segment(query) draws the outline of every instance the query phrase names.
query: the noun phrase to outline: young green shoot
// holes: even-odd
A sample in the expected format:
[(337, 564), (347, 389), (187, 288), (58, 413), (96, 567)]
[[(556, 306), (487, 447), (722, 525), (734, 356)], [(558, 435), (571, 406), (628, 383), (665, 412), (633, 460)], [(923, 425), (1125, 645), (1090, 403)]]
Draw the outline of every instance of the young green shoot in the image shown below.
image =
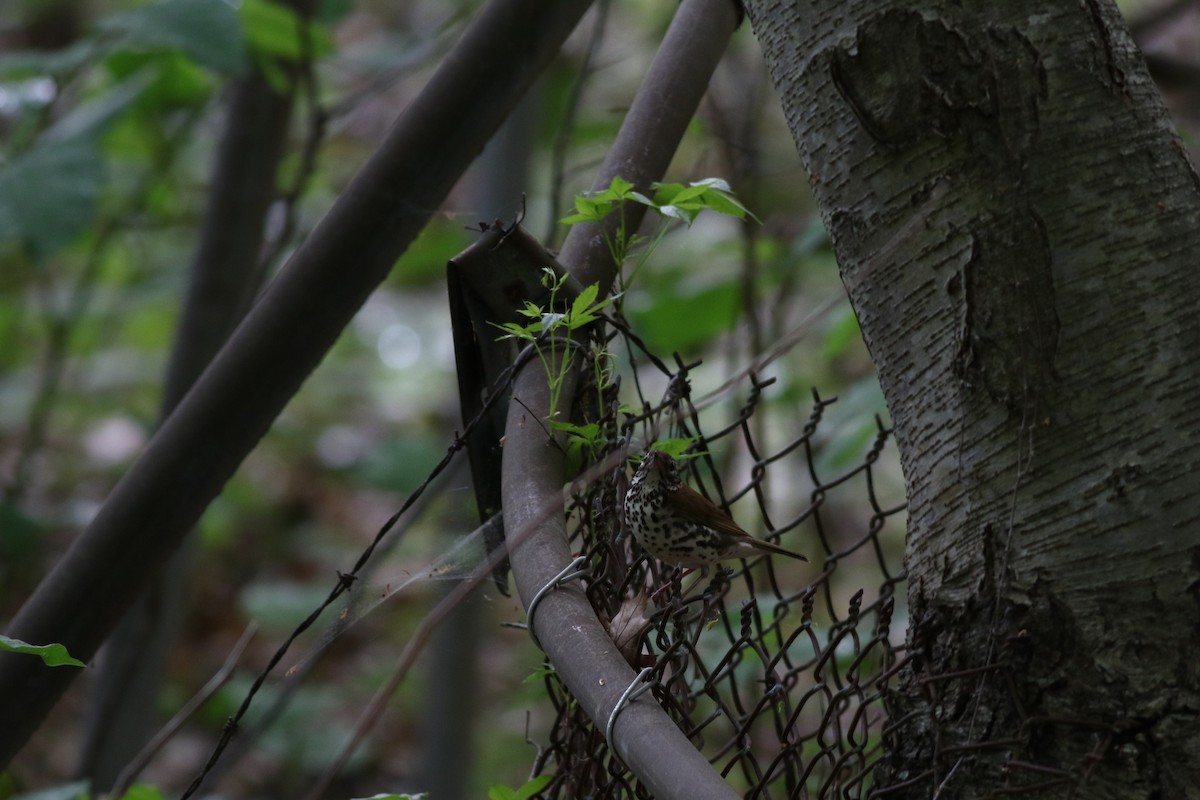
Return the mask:
[[(599, 223), (614, 212), (619, 214), (616, 236), (606, 236), (606, 243), (620, 275), (620, 286), (627, 287), (658, 245), (674, 219), (690, 227), (702, 211), (706, 210), (742, 219), (757, 219), (734, 195), (728, 183), (721, 178), (708, 178), (686, 184), (674, 183), (652, 183), (653, 194), (649, 196), (635, 190), (633, 184), (616, 175), (604, 191), (575, 196), (576, 213), (561, 219), (565, 224)], [(660, 214), (659, 223), (650, 237), (637, 236), (627, 231), (624, 211), (628, 202), (640, 203)], [(624, 264), (633, 250), (644, 243), (628, 276), (624, 275)]]
[(547, 267), (542, 281), (551, 291), (549, 310), (528, 301), (516, 312), (530, 321), (524, 324), (519, 322), (491, 323), (504, 332), (500, 339), (516, 339), (531, 342), (546, 372), (550, 390), (550, 426), (562, 428), (558, 419), (561, 391), (571, 359), (560, 355), (559, 348), (573, 346), (567, 341), (571, 334), (598, 320), (600, 313), (614, 301), (615, 295), (598, 301), (599, 286), (595, 284), (586, 287), (573, 299), (569, 308), (561, 312), (556, 311), (558, 295), (568, 276), (558, 276)]

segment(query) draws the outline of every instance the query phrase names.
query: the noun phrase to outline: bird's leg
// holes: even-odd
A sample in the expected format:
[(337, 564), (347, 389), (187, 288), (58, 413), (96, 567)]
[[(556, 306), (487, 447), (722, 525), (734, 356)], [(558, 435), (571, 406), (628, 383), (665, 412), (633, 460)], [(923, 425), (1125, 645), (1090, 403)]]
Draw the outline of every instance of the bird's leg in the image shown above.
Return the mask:
[[(683, 578), (695, 570), (693, 567), (682, 571), (676, 569), (669, 580), (653, 592), (650, 596), (651, 601), (657, 605), (660, 597), (671, 588), (678, 585)], [(681, 590), (680, 595), (684, 594)]]
[[(681, 596), (685, 596), (703, 580), (707, 573), (707, 568), (702, 568), (696, 578), (689, 585), (686, 590), (681, 589)], [(695, 571), (695, 568), (685, 571), (680, 577), (681, 579), (688, 574)]]
[[(651, 594), (650, 599), (657, 604), (659, 597), (672, 587), (680, 584), (683, 578), (695, 572), (698, 568), (692, 567), (681, 571), (677, 569), (670, 580)], [(708, 567), (702, 567), (695, 580), (690, 583), (686, 589), (680, 589), (679, 596), (684, 597), (695, 588), (708, 573)], [(727, 573), (725, 570), (717, 570), (712, 583), (715, 588)]]

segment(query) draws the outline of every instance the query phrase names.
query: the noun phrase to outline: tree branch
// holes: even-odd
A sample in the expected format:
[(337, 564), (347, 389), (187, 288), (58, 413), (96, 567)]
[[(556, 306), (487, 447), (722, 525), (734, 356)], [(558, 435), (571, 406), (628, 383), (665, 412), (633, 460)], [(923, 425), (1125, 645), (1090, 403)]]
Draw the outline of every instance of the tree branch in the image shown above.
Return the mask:
[[(595, 184), (606, 188), (615, 174), (643, 188), (663, 175), (737, 22), (737, 10), (728, 0), (688, 0), (682, 4)], [(505, 523), (514, 578), (525, 605), (571, 561), (566, 535), (562, 494), (563, 462), (561, 451), (529, 417), (531, 408), (541, 415), (549, 414), (549, 390), (543, 370), (530, 367), (517, 376), (509, 409), (504, 452), (503, 486)], [(635, 675), (599, 622), (582, 589), (572, 582), (544, 595), (532, 624), (537, 638), (559, 674), (599, 729), (603, 729)], [(657, 798), (736, 796), (657, 703), (647, 699), (626, 705), (615, 725), (614, 748)], [(616, 275), (604, 235), (616, 236), (617, 215), (611, 215), (602, 228), (596, 225), (575, 225), (567, 239), (559, 259), (583, 285), (600, 284), (602, 296), (610, 290)], [(625, 209), (626, 231), (635, 231), (645, 209), (640, 206)], [(568, 406), (573, 396), (575, 373), (569, 371), (560, 396)], [(558, 408), (561, 417), (570, 417), (570, 408)]]
[[(236, 83), (229, 97), (224, 133), (215, 157), (212, 181), (189, 275), (189, 283), (166, 374), (160, 417), (164, 420), (191, 387), (246, 314), (268, 271), (260, 259), (268, 210), (276, 195), (276, 173), (283, 154), (296, 91), (278, 92), (257, 67)], [(196, 546), (178, 549), (165, 568), (156, 573), (136, 603), (124, 615), (109, 640), (98, 670), (78, 772), (91, 780), (93, 791), (107, 791), (154, 731), (159, 719), (155, 701), (161, 688), (168, 653), (175, 640), (183, 616)], [(289, 0), (303, 26), (311, 15), (312, 0)]]

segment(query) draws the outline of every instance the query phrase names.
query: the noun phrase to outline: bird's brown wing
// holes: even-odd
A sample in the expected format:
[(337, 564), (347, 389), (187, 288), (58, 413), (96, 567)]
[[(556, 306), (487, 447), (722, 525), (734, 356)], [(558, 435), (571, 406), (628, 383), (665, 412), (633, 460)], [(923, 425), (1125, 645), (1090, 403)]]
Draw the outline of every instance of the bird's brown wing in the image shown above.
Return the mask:
[(743, 530), (721, 509), (698, 492), (683, 484), (672, 496), (671, 500), (676, 512), (715, 531), (740, 539), (745, 539), (757, 549), (763, 552), (770, 552), (806, 561), (806, 557), (800, 554), (754, 537)]
[(717, 506), (698, 492), (683, 484), (670, 498), (675, 511), (686, 518), (719, 532), (738, 537), (747, 537), (750, 535), (742, 529), (724, 512)]

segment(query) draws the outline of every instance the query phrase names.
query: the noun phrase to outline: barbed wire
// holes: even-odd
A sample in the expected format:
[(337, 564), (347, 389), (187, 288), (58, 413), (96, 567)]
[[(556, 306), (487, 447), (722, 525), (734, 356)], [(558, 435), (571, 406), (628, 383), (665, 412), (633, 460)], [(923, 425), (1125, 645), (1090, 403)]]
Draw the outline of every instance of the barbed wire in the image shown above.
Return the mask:
[(296, 641), (313, 626), (328, 608), (342, 596), (350, 592), (375, 553), (403, 516), (418, 502), (433, 483), (450, 465), (454, 457), (466, 448), (466, 435), (507, 392), (517, 371), (530, 362), (534, 352), (532, 347), (525, 347), (510, 366), (500, 374), (478, 413), (464, 425), (462, 432), (455, 435), (442, 458), (395, 512), (379, 527), (374, 537), (361, 552), (349, 572), (337, 571), (337, 578), (329, 593), (276, 649), (264, 667), (258, 672), (234, 714), (226, 720), (221, 735), (205, 763), (181, 796), (179, 800), (187, 800), (198, 791), (206, 779), (215, 769), (233, 740), (260, 690)]

